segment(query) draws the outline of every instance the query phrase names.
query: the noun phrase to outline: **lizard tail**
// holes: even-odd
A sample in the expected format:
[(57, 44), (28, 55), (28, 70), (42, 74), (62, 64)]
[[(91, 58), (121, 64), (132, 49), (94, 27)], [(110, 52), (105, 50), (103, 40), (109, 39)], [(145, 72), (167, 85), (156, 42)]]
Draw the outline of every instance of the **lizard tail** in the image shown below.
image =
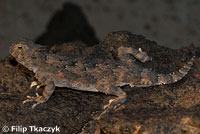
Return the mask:
[(194, 56), (189, 60), (191, 61), (189, 61), (181, 68), (179, 70), (169, 74), (158, 74), (158, 76), (157, 83), (154, 85), (158, 85), (167, 84), (174, 83), (182, 79), (188, 72), (192, 66), (195, 58), (195, 56)]

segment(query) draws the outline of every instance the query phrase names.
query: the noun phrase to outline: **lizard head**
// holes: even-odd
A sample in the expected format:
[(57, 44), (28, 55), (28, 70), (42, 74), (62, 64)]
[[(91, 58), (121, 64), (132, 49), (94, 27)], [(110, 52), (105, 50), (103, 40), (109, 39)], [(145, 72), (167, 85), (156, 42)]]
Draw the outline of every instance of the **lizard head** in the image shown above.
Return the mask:
[(18, 42), (14, 42), (9, 48), (9, 52), (17, 61), (18, 62), (26, 67), (30, 70), (34, 71), (34, 73), (37, 68), (39, 61), (37, 61), (43, 58), (39, 57), (39, 56), (43, 55), (40, 52), (40, 50), (44, 47), (39, 45), (32, 43), (34, 42), (28, 41), (16, 41)]

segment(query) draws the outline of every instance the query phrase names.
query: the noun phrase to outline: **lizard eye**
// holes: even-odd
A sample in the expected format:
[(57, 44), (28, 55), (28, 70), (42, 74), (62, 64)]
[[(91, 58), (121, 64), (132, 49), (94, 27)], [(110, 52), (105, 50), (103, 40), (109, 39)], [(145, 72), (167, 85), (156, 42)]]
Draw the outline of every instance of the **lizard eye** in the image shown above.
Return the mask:
[(18, 46), (19, 49), (22, 49), (22, 46)]

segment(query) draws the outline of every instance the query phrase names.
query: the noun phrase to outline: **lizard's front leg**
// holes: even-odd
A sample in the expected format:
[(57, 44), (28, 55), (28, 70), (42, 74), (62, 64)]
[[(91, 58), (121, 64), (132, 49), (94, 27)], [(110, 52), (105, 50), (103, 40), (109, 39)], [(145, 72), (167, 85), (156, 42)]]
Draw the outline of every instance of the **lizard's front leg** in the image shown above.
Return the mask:
[(24, 104), (28, 102), (34, 101), (37, 103), (33, 104), (32, 108), (34, 109), (38, 104), (46, 102), (51, 96), (55, 88), (55, 84), (54, 83), (51, 79), (47, 79), (44, 85), (45, 85), (45, 88), (44, 88), (42, 96), (40, 96), (36, 91), (36, 97), (31, 96), (27, 96), (28, 99), (24, 100), (23, 103)]

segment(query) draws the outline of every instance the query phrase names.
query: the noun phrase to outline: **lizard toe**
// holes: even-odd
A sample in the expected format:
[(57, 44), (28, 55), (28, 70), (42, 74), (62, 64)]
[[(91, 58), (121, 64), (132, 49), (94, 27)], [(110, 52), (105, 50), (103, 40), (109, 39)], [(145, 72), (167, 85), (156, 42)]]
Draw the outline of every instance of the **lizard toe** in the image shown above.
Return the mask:
[(41, 96), (37, 93), (36, 92), (36, 97), (31, 96), (27, 96), (28, 99), (24, 100), (23, 103), (24, 104), (28, 102), (36, 101), (35, 102), (37, 103), (33, 104), (32, 109), (33, 109), (39, 104), (44, 102), (46, 101), (42, 100), (42, 96)]
[(44, 102), (45, 101), (38, 101), (38, 102), (32, 105), (32, 109), (33, 109), (38, 105)]
[(30, 86), (30, 90), (31, 89), (34, 87), (38, 85), (37, 81), (33, 81)]

